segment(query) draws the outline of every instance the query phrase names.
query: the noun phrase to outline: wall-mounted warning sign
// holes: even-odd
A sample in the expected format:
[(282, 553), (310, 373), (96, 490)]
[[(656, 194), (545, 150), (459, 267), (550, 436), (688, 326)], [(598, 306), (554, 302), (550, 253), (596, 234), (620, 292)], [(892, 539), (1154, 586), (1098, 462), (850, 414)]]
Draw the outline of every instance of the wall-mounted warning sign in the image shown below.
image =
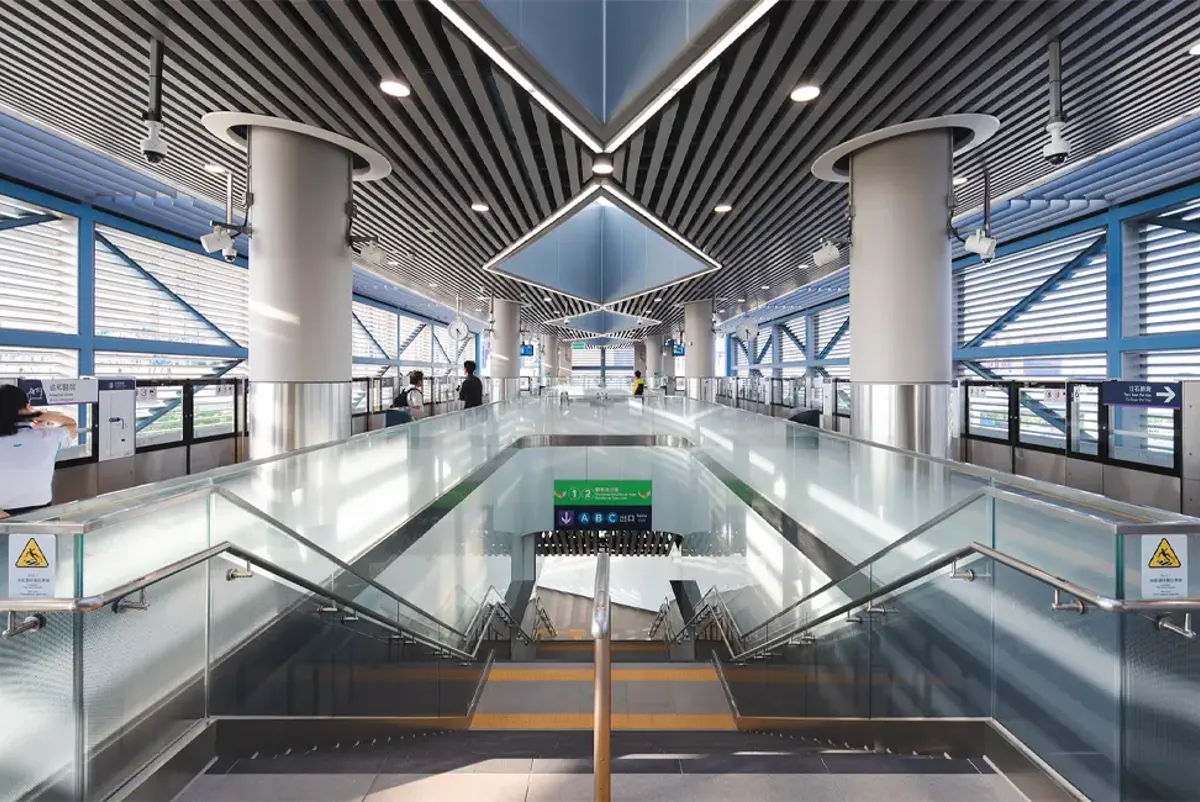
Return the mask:
[(1188, 598), (1187, 535), (1153, 535), (1141, 537), (1142, 565), (1142, 598)]
[(56, 538), (52, 535), (38, 535), (34, 536), (13, 534), (8, 536), (8, 570), (9, 596), (17, 598), (41, 598), (54, 596), (56, 552)]

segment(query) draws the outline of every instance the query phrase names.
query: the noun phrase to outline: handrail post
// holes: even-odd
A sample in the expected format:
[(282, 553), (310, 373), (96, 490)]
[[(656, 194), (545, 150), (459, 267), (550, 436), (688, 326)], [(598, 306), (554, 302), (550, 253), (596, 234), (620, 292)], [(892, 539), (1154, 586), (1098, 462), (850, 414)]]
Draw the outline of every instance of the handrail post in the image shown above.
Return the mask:
[(594, 745), (593, 750), (594, 802), (611, 802), (611, 754), (610, 747), (611, 725), (611, 655), (609, 577), (609, 555), (602, 547), (598, 553), (592, 626), (594, 645)]

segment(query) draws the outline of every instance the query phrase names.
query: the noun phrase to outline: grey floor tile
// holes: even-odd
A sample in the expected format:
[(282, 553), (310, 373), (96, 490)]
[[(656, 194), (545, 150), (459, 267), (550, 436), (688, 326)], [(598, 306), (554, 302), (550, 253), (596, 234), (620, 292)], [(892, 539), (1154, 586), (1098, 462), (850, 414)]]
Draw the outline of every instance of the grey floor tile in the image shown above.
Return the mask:
[(524, 802), (594, 802), (594, 777), (590, 774), (534, 774), (529, 776), (527, 794)]
[(362, 802), (375, 779), (374, 775), (261, 774), (249, 775), (202, 775), (176, 798), (176, 802)]
[(662, 800), (685, 802), (728, 802), (732, 800), (752, 800), (756, 802), (863, 802), (862, 798), (850, 798), (839, 788), (835, 778), (824, 775), (774, 775), (741, 774), (733, 775), (620, 775), (613, 778), (613, 802), (655, 802)]
[(448, 802), (452, 800), (486, 800), (490, 802), (526, 802), (530, 776), (525, 774), (485, 774), (452, 773), (435, 775), (380, 775), (370, 789), (365, 802)]
[(842, 775), (837, 778), (842, 784), (850, 799), (887, 799), (891, 802), (971, 802), (1024, 802), (1024, 797), (1000, 775)]
[(831, 774), (857, 774), (880, 775), (886, 774), (905, 775), (978, 775), (980, 770), (970, 761), (965, 759), (948, 759), (944, 758), (877, 754), (866, 752), (860, 752), (852, 754), (823, 754), (822, 759)]

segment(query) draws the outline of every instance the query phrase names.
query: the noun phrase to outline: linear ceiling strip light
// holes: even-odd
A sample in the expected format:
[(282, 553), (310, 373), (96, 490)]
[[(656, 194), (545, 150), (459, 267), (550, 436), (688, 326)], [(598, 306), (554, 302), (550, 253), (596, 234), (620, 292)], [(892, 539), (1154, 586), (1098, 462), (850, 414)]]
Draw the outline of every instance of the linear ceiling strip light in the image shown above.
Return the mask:
[(446, 0), (429, 0), (434, 7), (445, 17), (465, 36), (481, 50), (519, 85), (540, 105), (569, 130), (594, 153), (604, 152), (601, 143), (582, 127), (572, 116), (542, 93), (526, 75), (482, 34)]
[(662, 109), (672, 98), (698, 76), (727, 49), (777, 4), (779, 0), (760, 0), (743, 17), (708, 48), (678, 77), (624, 127), (603, 148), (604, 152), (613, 152), (623, 144)]

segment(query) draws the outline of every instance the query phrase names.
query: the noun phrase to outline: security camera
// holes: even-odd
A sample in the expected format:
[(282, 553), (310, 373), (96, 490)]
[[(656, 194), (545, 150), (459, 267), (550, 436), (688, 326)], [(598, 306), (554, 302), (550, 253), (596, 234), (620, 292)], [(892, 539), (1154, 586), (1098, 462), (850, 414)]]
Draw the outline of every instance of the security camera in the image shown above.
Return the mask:
[(159, 164), (167, 158), (168, 146), (161, 136), (163, 127), (161, 121), (148, 119), (145, 122), (147, 129), (147, 137), (141, 141), (141, 150), (143, 155), (150, 164)]
[(227, 247), (222, 248), (221, 252), (223, 257), (227, 262), (231, 263), (235, 262), (239, 254), (235, 249), (231, 241)]
[(983, 229), (975, 231), (967, 237), (964, 243), (964, 248), (969, 252), (978, 255), (982, 261), (987, 262), (991, 261), (995, 255), (996, 243), (995, 239), (987, 235)]
[(818, 250), (812, 253), (812, 256), (815, 266), (820, 267), (830, 264), (838, 260), (841, 256), (840, 249), (836, 243), (826, 240)]
[(1063, 135), (1065, 123), (1061, 121), (1053, 121), (1047, 124), (1046, 129), (1050, 137), (1049, 143), (1043, 148), (1042, 155), (1051, 165), (1062, 165), (1067, 159), (1070, 152), (1070, 144)]

